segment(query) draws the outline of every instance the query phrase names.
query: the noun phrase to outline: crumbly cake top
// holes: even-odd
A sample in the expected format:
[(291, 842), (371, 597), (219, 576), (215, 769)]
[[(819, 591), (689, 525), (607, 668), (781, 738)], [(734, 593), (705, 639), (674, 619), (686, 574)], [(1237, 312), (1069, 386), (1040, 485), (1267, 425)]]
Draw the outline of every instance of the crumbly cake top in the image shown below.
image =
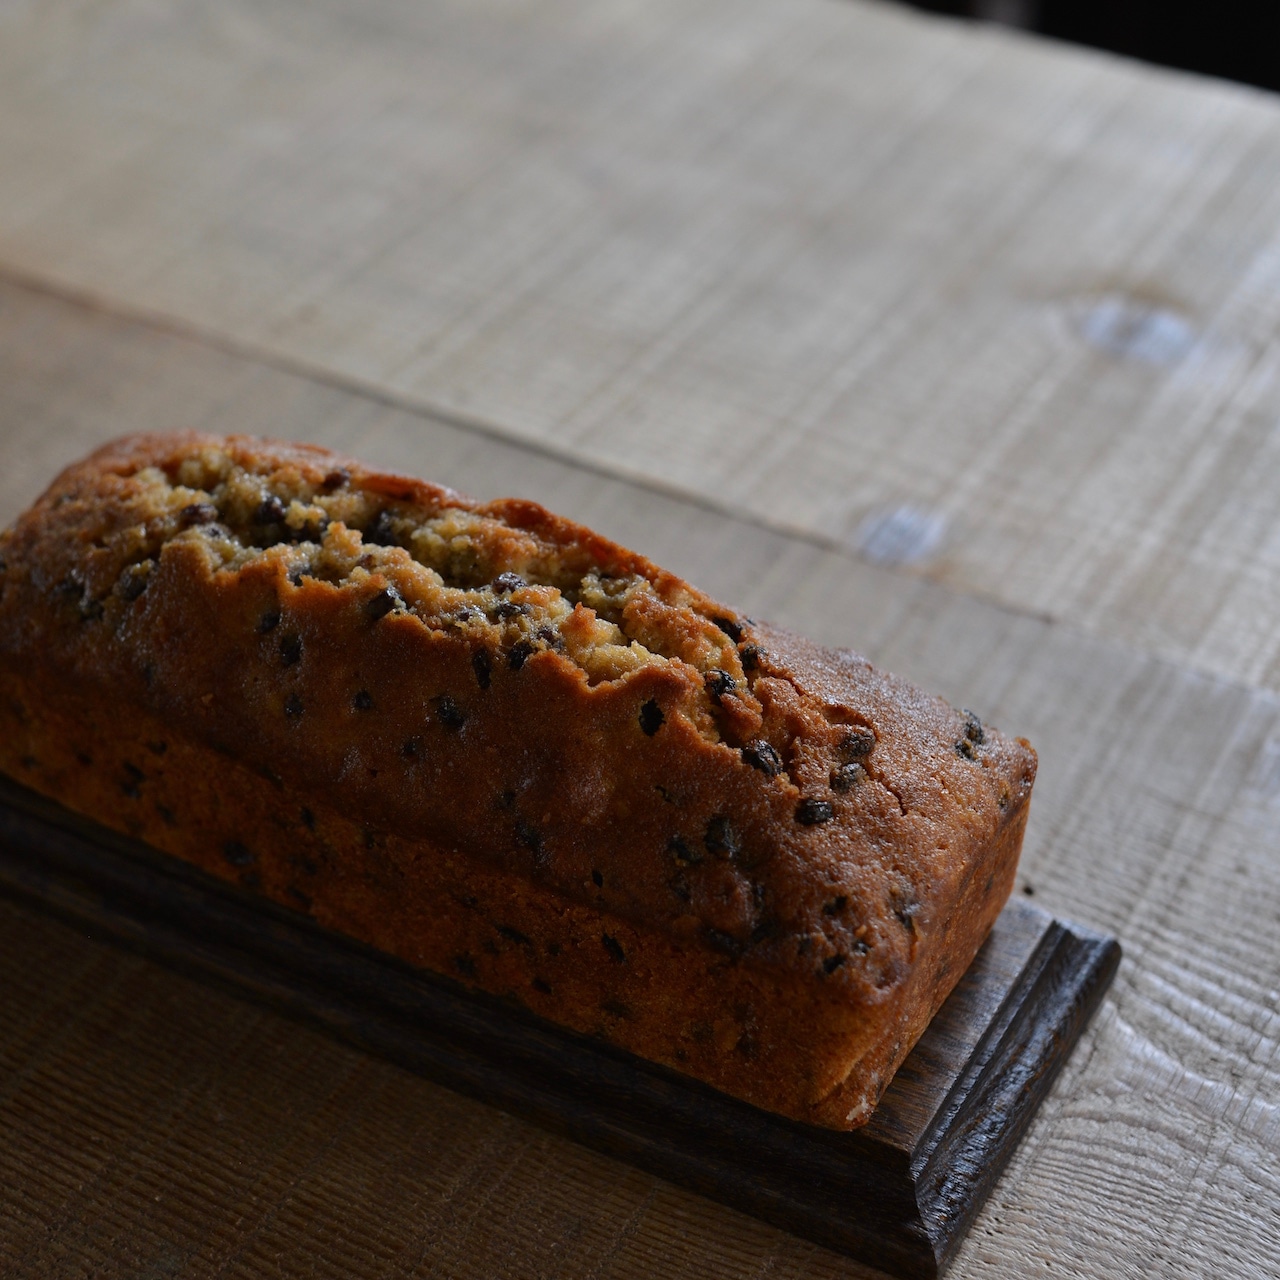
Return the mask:
[(648, 561), (528, 501), (475, 502), (442, 487), (379, 472), (313, 447), (186, 434), (121, 440), (67, 471), (0, 542), (0, 652), (54, 662), (78, 680), (111, 686), (280, 782), (283, 792), (338, 788), (344, 810), (448, 849), (486, 857), (565, 893), (682, 937), (702, 936), (730, 957), (810, 969), (876, 999), (905, 971), (922, 931), (946, 927), (933, 905), (948, 900), (1032, 783), (1034, 753), (847, 653), (833, 653), (737, 615)]
[(249, 441), (215, 441), (174, 452), (149, 465), (121, 467), (102, 492), (60, 495), (59, 521), (93, 537), (56, 589), (77, 597), (80, 610), (115, 619), (143, 592), (167, 546), (196, 548), (213, 574), (278, 565), (296, 586), (308, 579), (361, 590), (377, 578), (386, 594), (378, 607), (415, 616), (428, 628), (466, 640), (481, 662), (517, 667), (535, 653), (553, 649), (581, 668), (591, 685), (621, 678), (645, 665), (680, 662), (704, 678), (685, 709), (706, 738), (717, 741), (740, 700), (751, 706), (751, 651), (738, 652), (745, 623), (673, 575), (579, 527), (557, 520), (531, 502), (504, 501), (481, 506), (450, 490), (406, 479), (360, 475), (347, 466), (326, 464), (304, 445), (268, 455), (253, 452)]

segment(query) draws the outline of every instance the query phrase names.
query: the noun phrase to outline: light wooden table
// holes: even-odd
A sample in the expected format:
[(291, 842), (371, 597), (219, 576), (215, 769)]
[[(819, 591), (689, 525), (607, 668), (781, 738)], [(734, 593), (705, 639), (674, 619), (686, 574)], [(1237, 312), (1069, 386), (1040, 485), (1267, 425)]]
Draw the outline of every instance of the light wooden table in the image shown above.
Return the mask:
[[(599, 526), (744, 609), (863, 652), (1036, 742), (1042, 758), (1019, 892), (1123, 938), (1127, 957), (1115, 986), (962, 1251), (954, 1276), (1274, 1276), (1280, 1268), (1280, 103), (1265, 95), (849, 0), (514, 0), (41, 3), (0, 6), (0, 518), (13, 516), (63, 463), (112, 433), (185, 426), (309, 437), (488, 496), (517, 492)], [(853, 1276), (854, 1265), (4, 902), (0, 906), (0, 1272), (7, 1276)]]

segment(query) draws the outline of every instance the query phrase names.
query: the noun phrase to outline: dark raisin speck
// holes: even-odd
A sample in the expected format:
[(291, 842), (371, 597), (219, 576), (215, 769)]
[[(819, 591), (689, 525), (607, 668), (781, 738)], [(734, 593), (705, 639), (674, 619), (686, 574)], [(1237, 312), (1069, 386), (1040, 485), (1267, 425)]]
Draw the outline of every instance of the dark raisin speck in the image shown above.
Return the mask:
[(715, 815), (708, 821), (704, 837), (704, 843), (709, 853), (719, 857), (734, 857), (741, 852), (741, 837), (725, 816)]
[(519, 945), (528, 946), (532, 945), (531, 939), (524, 933), (513, 927), (501, 924), (498, 928), (498, 933), (505, 939)]
[(314, 831), (316, 823), (314, 813), (307, 807), (303, 807), (300, 812), (300, 817), (303, 824), (308, 830)]
[(819, 825), (830, 821), (834, 816), (834, 809), (831, 803), (827, 801), (813, 798), (805, 798), (797, 807), (795, 814), (796, 821), (807, 826)]
[(714, 624), (732, 640), (735, 644), (741, 641), (743, 634), (742, 626), (734, 619), (724, 616), (717, 616), (712, 619)]
[(653, 736), (664, 722), (665, 717), (661, 708), (655, 699), (650, 699), (643, 704), (640, 710), (639, 717), (640, 727), (646, 736)]
[(377, 621), (396, 610), (403, 609), (404, 603), (398, 592), (393, 587), (387, 587), (371, 598), (365, 605), (366, 612), (373, 621)]
[(601, 872), (597, 869), (593, 869), (591, 873), (591, 878), (594, 884), (598, 888), (602, 888), (603, 884), (603, 877)]
[(750, 672), (758, 667), (762, 652), (757, 645), (747, 644), (740, 649), (739, 655), (744, 671)]
[(508, 667), (513, 671), (519, 671), (528, 659), (536, 650), (534, 645), (526, 640), (521, 640), (513, 645), (508, 655)]
[(602, 942), (605, 949), (616, 963), (624, 963), (626, 958), (625, 952), (619, 941), (605, 932), (602, 936)]
[(128, 567), (121, 575), (118, 584), (118, 592), (126, 602), (132, 602), (142, 595), (147, 587), (149, 578), (154, 562), (149, 559)]
[(565, 644), (559, 632), (549, 626), (543, 626), (537, 630), (537, 637), (550, 648), (558, 652), (564, 652)]
[(223, 856), (230, 865), (237, 867), (247, 867), (255, 862), (255, 856), (242, 842), (231, 840), (224, 843), (222, 850)]
[(302, 645), (300, 637), (295, 633), (291, 633), (284, 636), (279, 643), (279, 651), (282, 664), (287, 667), (298, 663), (302, 656)]
[(822, 909), (824, 914), (833, 916), (844, 910), (848, 903), (848, 899), (846, 895), (841, 894), (824, 904)]
[(855, 762), (851, 762), (839, 766), (833, 770), (830, 776), (830, 783), (832, 790), (838, 793), (846, 793), (853, 789), (863, 781), (866, 776), (866, 772), (862, 765)]
[(552, 995), (552, 988), (543, 978), (535, 977), (531, 983), (533, 989), (545, 995)]
[(753, 929), (749, 939), (752, 946), (757, 945), (778, 935), (779, 927), (776, 921), (766, 919), (757, 924)]
[(536, 860), (543, 852), (543, 841), (541, 833), (529, 823), (522, 820), (516, 823), (515, 836), (518, 843), (524, 847), (530, 849), (534, 854)]
[(736, 690), (736, 682), (730, 674), (720, 669), (713, 669), (705, 674), (704, 682), (709, 695), (714, 703), (719, 704), (722, 698)]
[(281, 613), (277, 610), (272, 610), (263, 614), (259, 620), (256, 631), (260, 634), (267, 634), (273, 631), (279, 624), (281, 620)]
[(320, 486), (320, 492), (328, 493), (346, 484), (350, 479), (350, 473), (344, 466), (332, 470), (325, 476)]
[(391, 513), (386, 510), (381, 510), (367, 532), (363, 536), (363, 540), (374, 544), (393, 546), (397, 544)]
[(374, 700), (371, 694), (366, 690), (361, 690), (356, 692), (353, 698), (352, 703), (353, 708), (358, 711), (369, 711), (373, 709), (374, 705)]
[(825, 974), (833, 973), (836, 969), (842, 966), (846, 963), (846, 957), (838, 953), (830, 956), (823, 962), (822, 969)]
[(488, 651), (483, 649), (478, 649), (473, 653), (471, 662), (473, 670), (480, 688), (486, 690), (491, 687), (491, 661)]
[(876, 743), (874, 732), (867, 727), (857, 726), (846, 730), (838, 745), (838, 750), (842, 758), (847, 761), (859, 760), (870, 754)]
[(976, 761), (978, 757), (977, 752), (972, 741), (966, 737), (957, 742), (954, 748), (957, 755), (961, 757), (972, 761)]
[(494, 607), (493, 613), (498, 620), (507, 620), (528, 615), (530, 611), (527, 605), (504, 600), (500, 600)]
[(300, 697), (296, 694), (290, 694), (286, 699), (284, 705), (284, 710), (286, 715), (292, 718), (299, 718), (303, 713), (303, 705)]
[(507, 594), (527, 586), (525, 579), (513, 572), (503, 572), (496, 577), (492, 584), (493, 591), (498, 594)]
[(749, 743), (741, 751), (742, 759), (750, 766), (762, 772), (769, 777), (777, 776), (782, 770), (782, 761), (776, 749), (766, 740), (759, 739)]
[(707, 941), (714, 949), (735, 959), (739, 958), (745, 949), (743, 944), (731, 935), (709, 927), (704, 930), (704, 935)]
[(268, 494), (261, 502), (255, 512), (255, 522), (262, 524), (268, 524), (283, 523), (286, 516), (286, 506), (280, 498), (273, 494)]
[(407, 759), (412, 759), (418, 756), (420, 749), (420, 742), (415, 738), (410, 738), (405, 741), (401, 748), (401, 755)]
[(681, 837), (677, 835), (671, 837), (668, 842), (667, 848), (672, 854), (677, 862), (684, 865), (693, 866), (699, 865), (703, 860), (701, 853), (694, 849)]
[(966, 720), (965, 733), (965, 738), (976, 746), (982, 744), (985, 739), (985, 731), (982, 723), (975, 713), (965, 708), (962, 712)]
[(196, 503), (185, 506), (179, 513), (180, 522), (185, 527), (210, 524), (218, 520), (219, 512), (216, 506), (211, 503)]
[(319, 521), (307, 519), (300, 528), (288, 528), (289, 539), (293, 542), (320, 542), (330, 522), (326, 518)]
[(450, 695), (445, 694), (436, 698), (437, 715), (442, 725), (452, 731), (460, 730), (466, 722), (466, 714)]

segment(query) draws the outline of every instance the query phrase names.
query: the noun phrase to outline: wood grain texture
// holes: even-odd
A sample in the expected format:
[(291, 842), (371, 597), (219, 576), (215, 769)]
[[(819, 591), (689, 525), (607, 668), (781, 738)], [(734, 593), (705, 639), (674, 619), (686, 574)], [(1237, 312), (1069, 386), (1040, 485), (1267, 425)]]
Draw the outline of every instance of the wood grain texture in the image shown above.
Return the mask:
[(67, 1), (5, 5), (0, 33), (0, 267), (172, 319), (203, 332), (665, 487), (829, 547), (851, 548), (1015, 608), (1061, 619), (1212, 673), (1280, 690), (1280, 526), (1272, 498), (1280, 457), (1280, 104), (1269, 96), (849, 0), (597, 0), (222, 4)]
[[(183, 424), (311, 437), (490, 496), (507, 491), (539, 498), (647, 551), (724, 599), (833, 643), (846, 643), (1034, 741), (1042, 758), (1020, 880), (1038, 904), (1121, 936), (1127, 955), (1113, 990), (960, 1252), (952, 1276), (1254, 1276), (1280, 1272), (1280, 866), (1273, 851), (1280, 803), (1280, 698), (1048, 620), (1015, 612), (756, 524), (132, 322), (10, 286), (0, 289), (0, 507), (5, 518), (61, 465), (110, 433)], [(325, 1040), (6, 904), (0, 923), (0, 1271), (17, 1276), (255, 1275), (462, 1276), (856, 1276), (856, 1265)]]

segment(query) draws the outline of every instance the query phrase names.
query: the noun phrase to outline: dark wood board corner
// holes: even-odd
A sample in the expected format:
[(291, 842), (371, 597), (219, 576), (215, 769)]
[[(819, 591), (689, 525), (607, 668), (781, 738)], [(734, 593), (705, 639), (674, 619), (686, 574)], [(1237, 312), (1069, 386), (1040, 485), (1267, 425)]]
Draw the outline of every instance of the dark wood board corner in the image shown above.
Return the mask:
[(444, 1084), (897, 1276), (934, 1277), (943, 1272), (1115, 974), (1121, 953), (1117, 940), (1057, 919), (1023, 900), (1010, 902), (976, 960), (903, 1065), (867, 1127), (849, 1134), (817, 1128), (776, 1117), (597, 1041), (569, 1033), (510, 1005), (416, 970), (80, 817), (0, 776), (0, 889), (200, 978), (219, 982)]

